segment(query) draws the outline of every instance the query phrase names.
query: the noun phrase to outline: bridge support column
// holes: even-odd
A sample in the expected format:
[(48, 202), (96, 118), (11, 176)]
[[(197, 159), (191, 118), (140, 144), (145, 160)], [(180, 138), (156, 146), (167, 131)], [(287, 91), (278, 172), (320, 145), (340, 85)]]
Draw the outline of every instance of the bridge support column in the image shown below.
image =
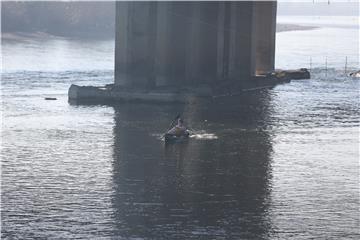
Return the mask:
[(157, 13), (156, 2), (117, 2), (116, 20), (115, 61), (115, 84), (117, 85), (129, 87), (138, 87), (142, 88), (154, 84), (156, 74), (155, 67), (155, 52), (157, 40), (156, 28), (157, 26)]
[(255, 2), (255, 17), (256, 27), (254, 28), (256, 32), (256, 74), (260, 74), (268, 72), (274, 70), (275, 52), (276, 16), (277, 5), (277, 1), (263, 1), (259, 2)]
[(195, 2), (191, 4), (191, 9), (188, 9), (192, 16), (188, 19), (189, 25), (187, 36), (186, 59), (185, 74), (185, 78), (186, 84), (195, 84), (198, 80), (200, 78), (199, 73), (200, 50), (201, 46), (201, 41), (204, 39), (201, 39), (201, 25), (200, 21), (201, 13), (201, 8), (200, 2)]
[(157, 6), (157, 32), (156, 30), (157, 41), (155, 45), (156, 50), (155, 63), (156, 82), (155, 86), (166, 86), (170, 77), (171, 68), (171, 64), (169, 52), (171, 47), (171, 43), (169, 38), (171, 25), (170, 27), (170, 3), (165, 2), (159, 3), (158, 1)]
[(228, 48), (225, 46), (225, 42), (229, 41), (228, 40), (228, 39), (224, 37), (227, 36), (228, 27), (226, 23), (226, 7), (225, 2), (219, 2), (218, 4), (217, 29), (217, 76), (216, 78), (218, 81), (227, 77), (227, 72), (226, 72), (228, 63), (226, 54), (228, 53)]
[(128, 72), (128, 67), (130, 55), (128, 50), (129, 44), (129, 33), (128, 35), (129, 29), (128, 27), (129, 23), (129, 14), (130, 2), (116, 2), (116, 13), (115, 22), (116, 22), (115, 35), (115, 84), (118, 85), (124, 86), (130, 83)]
[(229, 75), (230, 79), (242, 82), (249, 81), (251, 76), (254, 74), (255, 70), (255, 44), (256, 32), (254, 32), (254, 2), (231, 2), (230, 19), (230, 28), (231, 30), (230, 34)]
[(211, 85), (216, 81), (229, 80), (238, 84), (241, 88), (243, 82), (248, 82), (257, 74), (273, 70), (274, 66), (276, 14), (276, 2), (264, 2), (240, 1), (238, 2), (116, 2), (115, 80), (115, 85), (136, 88), (145, 88), (150, 89), (158, 87), (167, 86), (174, 88), (206, 84)]

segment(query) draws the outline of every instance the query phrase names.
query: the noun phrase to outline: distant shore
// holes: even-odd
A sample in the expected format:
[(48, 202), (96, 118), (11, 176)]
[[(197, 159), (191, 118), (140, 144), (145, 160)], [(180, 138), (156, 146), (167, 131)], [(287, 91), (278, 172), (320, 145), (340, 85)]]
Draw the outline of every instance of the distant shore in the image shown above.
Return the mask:
[[(51, 38), (72, 38), (79, 39), (110, 40), (115, 38), (112, 36), (101, 36), (92, 34), (66, 35), (55, 35), (44, 32), (2, 32), (1, 35), (1, 39), (4, 41), (19, 41), (29, 39), (33, 39), (40, 38), (38, 39)], [(309, 26), (305, 26), (294, 24), (286, 24), (280, 23), (282, 24), (277, 24), (277, 27), (276, 32), (297, 31), (298, 31), (310, 30), (315, 29), (319, 27)]]
[(4, 41), (22, 41), (32, 39), (53, 39), (51, 38), (58, 39), (75, 39), (96, 40), (109, 40), (114, 39), (114, 36), (102, 35), (93, 35), (88, 34), (82, 35), (84, 34), (74, 35), (57, 35), (39, 31), (33, 32), (22, 32), (18, 31), (20, 32), (2, 32), (1, 35), (1, 40)]
[(277, 26), (276, 32), (296, 31), (300, 31), (316, 29), (320, 27), (314, 26), (308, 26), (293, 24), (278, 23)]

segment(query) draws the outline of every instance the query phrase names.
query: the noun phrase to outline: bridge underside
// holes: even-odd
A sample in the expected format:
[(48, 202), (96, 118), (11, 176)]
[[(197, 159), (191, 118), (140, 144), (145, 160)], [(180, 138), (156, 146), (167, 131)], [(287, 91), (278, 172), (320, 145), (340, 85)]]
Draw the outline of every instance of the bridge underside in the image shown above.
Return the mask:
[(247, 1), (237, 2), (116, 2), (115, 86), (138, 89), (155, 89), (165, 87), (171, 87), (176, 88), (190, 86), (199, 86), (203, 85), (214, 86), (230, 83), (234, 86), (242, 86), (252, 81), (256, 75), (274, 70), (276, 14), (276, 1), (257, 2)]

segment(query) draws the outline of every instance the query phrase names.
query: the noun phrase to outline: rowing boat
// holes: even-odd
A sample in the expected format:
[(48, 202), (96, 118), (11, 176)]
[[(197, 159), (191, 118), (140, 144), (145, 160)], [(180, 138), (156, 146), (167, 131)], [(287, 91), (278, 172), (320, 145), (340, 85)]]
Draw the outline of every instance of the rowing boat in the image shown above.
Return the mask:
[(185, 134), (179, 135), (171, 134), (167, 133), (164, 135), (165, 141), (166, 144), (173, 143), (179, 143), (184, 142), (188, 140), (190, 135), (189, 131), (186, 131)]

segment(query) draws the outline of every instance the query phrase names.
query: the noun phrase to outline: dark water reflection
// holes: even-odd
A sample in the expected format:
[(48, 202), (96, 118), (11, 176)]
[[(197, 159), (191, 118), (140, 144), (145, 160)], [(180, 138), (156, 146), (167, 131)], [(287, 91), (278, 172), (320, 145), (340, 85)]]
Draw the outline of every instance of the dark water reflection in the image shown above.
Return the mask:
[[(113, 82), (113, 41), (97, 41), (87, 42), (68, 39), (39, 39), (26, 42), (2, 42), (3, 70), (1, 76), (2, 112), (1, 146), (1, 239), (321, 239), (360, 239), (359, 224), (359, 175), (359, 79), (344, 77), (344, 59), (348, 57), (349, 71), (358, 70), (358, 29), (321, 28), (316, 30), (284, 32), (277, 34), (277, 68), (291, 69), (308, 66), (310, 55), (313, 61), (312, 80), (296, 81), (262, 92), (248, 93), (232, 101), (224, 99), (220, 102), (170, 106), (142, 105), (95, 106), (74, 106), (68, 104), (67, 90), (71, 84), (101, 86)], [(187, 144), (166, 147), (160, 137), (177, 113), (183, 113), (186, 121), (196, 134)], [(323, 71), (325, 55), (328, 60), (328, 71)], [(45, 101), (43, 97), (56, 97), (58, 101)]]
[[(265, 131), (268, 114), (268, 92), (263, 92), (260, 98), (253, 94), (247, 94), (237, 99), (238, 104), (230, 104), (226, 101), (200, 103), (184, 106), (123, 105), (115, 106), (113, 181), (115, 190), (112, 202), (117, 225), (116, 235), (128, 237), (142, 237), (158, 239), (178, 238), (183, 239), (206, 239), (210, 237), (229, 238), (265, 238), (271, 234), (272, 228), (268, 213), (271, 179), (271, 136)], [(198, 135), (187, 143), (165, 146), (158, 133), (164, 131), (163, 127), (167, 125), (178, 112), (183, 113), (185, 120)], [(208, 139), (200, 137), (209, 133), (217, 137)]]
[[(113, 76), (108, 72), (90, 72), (86, 74), (77, 72), (55, 73), (22, 72), (3, 74), (4, 124), (2, 129), (1, 196), (1, 237), (5, 239), (43, 238), (48, 239), (102, 239), (298, 239), (358, 239), (359, 173), (358, 129), (359, 125), (359, 80), (338, 78), (323, 79), (324, 73), (314, 73), (312, 81), (296, 81), (261, 92), (244, 93), (236, 98), (182, 105), (121, 104), (116, 106), (82, 105), (68, 105), (66, 91), (70, 82), (95, 85)], [(188, 143), (166, 146), (160, 136), (179, 112), (195, 134)], [(59, 100), (49, 102), (44, 99), (53, 83), (51, 95)]]

